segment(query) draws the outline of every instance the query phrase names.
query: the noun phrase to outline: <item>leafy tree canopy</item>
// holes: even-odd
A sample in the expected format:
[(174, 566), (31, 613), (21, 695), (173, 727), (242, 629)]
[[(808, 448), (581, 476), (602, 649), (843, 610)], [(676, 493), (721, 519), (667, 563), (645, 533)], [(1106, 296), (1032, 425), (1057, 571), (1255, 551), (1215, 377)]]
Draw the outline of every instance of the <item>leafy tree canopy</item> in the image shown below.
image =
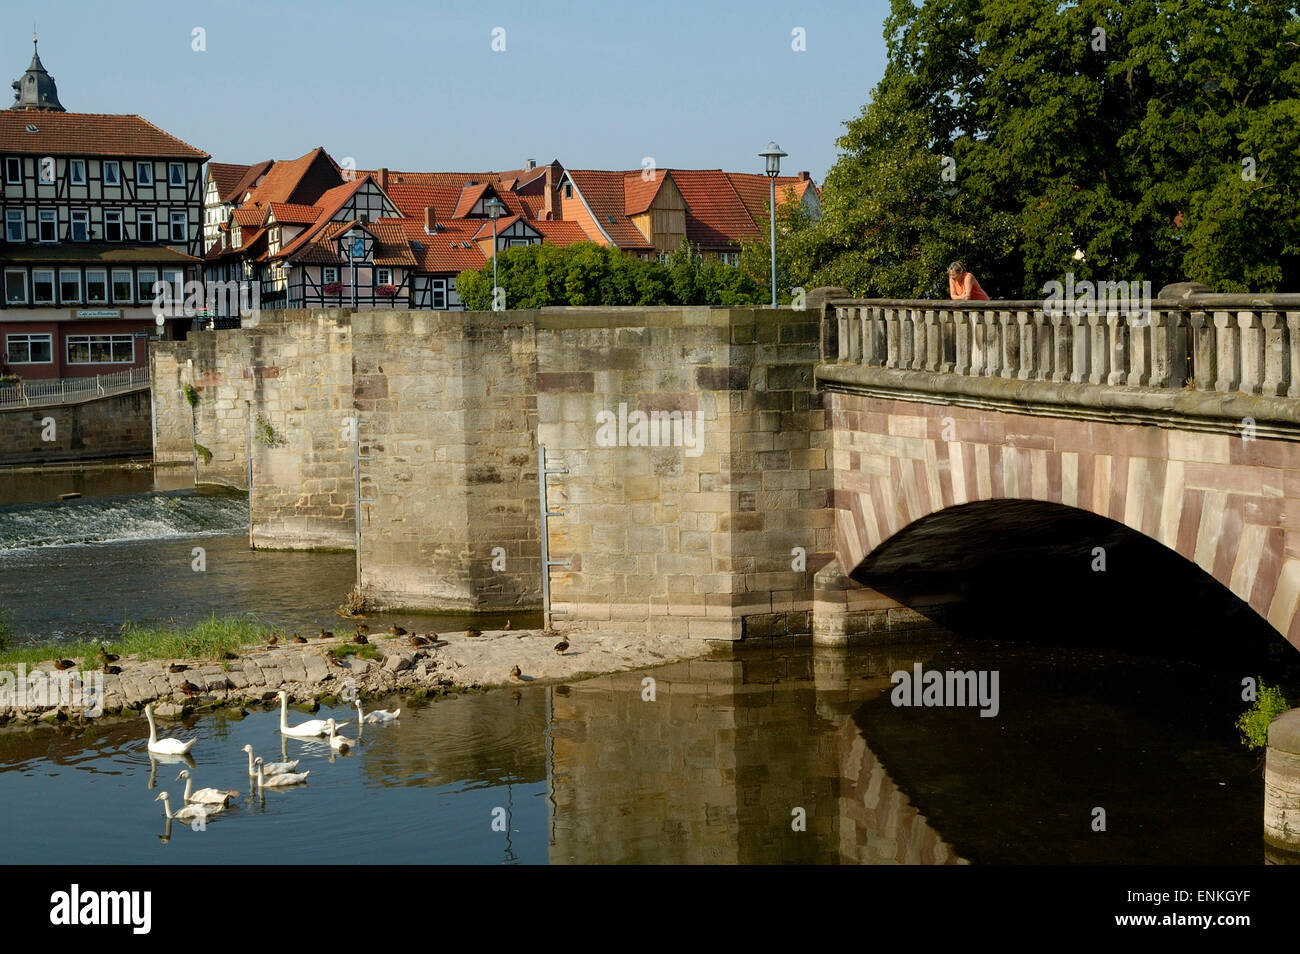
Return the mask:
[(1300, 291), (1300, 21), (1294, 4), (1275, 0), (1129, 0), (1121, 5), (1093, 0), (1044, 4), (1030, 0), (894, 0), (885, 27), (889, 63), (869, 102), (837, 141), (842, 154), (823, 183), (823, 218), (790, 228), (786, 252), (791, 283), (843, 285), (855, 293), (883, 297), (945, 297), (947, 263), (962, 258), (993, 297), (1037, 298), (1044, 283), (1072, 270), (1078, 280), (1151, 281), (1154, 287), (1190, 278), (1222, 291)]

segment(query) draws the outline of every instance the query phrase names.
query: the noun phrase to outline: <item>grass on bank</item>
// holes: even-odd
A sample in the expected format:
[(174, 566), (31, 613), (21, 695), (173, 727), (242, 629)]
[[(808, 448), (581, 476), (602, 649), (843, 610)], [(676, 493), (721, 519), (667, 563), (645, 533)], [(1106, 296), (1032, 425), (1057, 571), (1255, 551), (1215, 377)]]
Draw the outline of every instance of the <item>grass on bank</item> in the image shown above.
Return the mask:
[(234, 617), (217, 618), (214, 613), (209, 619), (190, 626), (142, 626), (129, 621), (123, 624), (120, 635), (102, 642), (89, 640), (72, 643), (51, 643), (16, 646), (12, 644), (12, 633), (7, 625), (0, 621), (0, 663), (20, 663), (33, 664), (53, 658), (81, 659), (84, 668), (97, 666), (96, 657), (102, 644), (107, 642), (107, 652), (123, 656), (134, 655), (143, 660), (164, 658), (205, 659), (220, 660), (226, 652), (236, 652), (250, 645), (264, 645), (274, 629), (244, 618)]

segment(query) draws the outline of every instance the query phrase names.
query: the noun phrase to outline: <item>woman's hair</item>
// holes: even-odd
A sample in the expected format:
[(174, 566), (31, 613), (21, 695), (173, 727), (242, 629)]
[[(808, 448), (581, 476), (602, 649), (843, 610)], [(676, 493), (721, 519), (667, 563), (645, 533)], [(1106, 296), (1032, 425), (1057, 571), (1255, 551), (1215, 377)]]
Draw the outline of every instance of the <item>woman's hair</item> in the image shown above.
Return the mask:
[(966, 268), (964, 264), (961, 260), (956, 260), (949, 265), (948, 270), (949, 274), (961, 274), (966, 272)]

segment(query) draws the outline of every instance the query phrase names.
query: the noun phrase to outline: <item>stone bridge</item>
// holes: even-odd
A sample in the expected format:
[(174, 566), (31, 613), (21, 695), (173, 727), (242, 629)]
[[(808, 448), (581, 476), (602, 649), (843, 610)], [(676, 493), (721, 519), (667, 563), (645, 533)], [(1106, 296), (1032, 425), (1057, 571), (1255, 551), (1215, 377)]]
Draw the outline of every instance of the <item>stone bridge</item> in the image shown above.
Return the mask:
[[(818, 575), (817, 636), (829, 642), (863, 631), (880, 597), (852, 580), (869, 557), (903, 530), (963, 506), (974, 519), (994, 502), (1027, 501), (1088, 512), (1141, 533), (1201, 568), (1300, 646), (1300, 400), (1300, 296), (1239, 296), (1196, 294), (1154, 303), (1149, 315), (1045, 313), (1042, 302), (831, 301), (826, 308), (818, 386), (824, 392), (830, 427), (836, 560)], [(1051, 509), (1027, 508), (1034, 520), (1051, 519)]]
[[(550, 556), (570, 563), (550, 573), (556, 617), (563, 625), (664, 631), (714, 640), (805, 633), (828, 645), (932, 624), (943, 605), (905, 605), (866, 585), (865, 566), (904, 534), (924, 532), (933, 520), (980, 522), (996, 507), (1037, 525), (1085, 512), (1131, 529), (1202, 568), (1287, 638), (1300, 645), (1300, 296), (1187, 295), (1154, 301), (1149, 316), (1050, 314), (1041, 302), (856, 301), (834, 290), (817, 290), (806, 309), (552, 308), (503, 314), (332, 310), (264, 313), (251, 329), (195, 333), (185, 342), (162, 344), (152, 354), (158, 460), (189, 460), (201, 444), (200, 479), (246, 488), (252, 471), (252, 539), (262, 547), (361, 547), (361, 587), (378, 605), (475, 610), (538, 606), (540, 595), (537, 445), (568, 472), (550, 479)], [(349, 421), (358, 420), (363, 504), (357, 514)], [(184, 385), (196, 387), (192, 433)]]

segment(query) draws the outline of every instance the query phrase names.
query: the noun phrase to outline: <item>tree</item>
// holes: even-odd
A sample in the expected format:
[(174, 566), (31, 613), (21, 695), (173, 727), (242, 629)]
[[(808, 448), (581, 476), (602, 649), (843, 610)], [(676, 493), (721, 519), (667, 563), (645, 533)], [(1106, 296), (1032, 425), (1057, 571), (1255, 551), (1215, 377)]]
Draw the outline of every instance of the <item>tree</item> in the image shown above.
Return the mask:
[(1300, 287), (1300, 195), (1293, 160), (1300, 142), (1300, 21), (1293, 6), (1278, 0), (1254, 2), (1132, 0), (1120, 6), (1097, 0), (1050, 5), (1023, 0), (894, 0), (885, 31), (890, 59), (870, 102), (836, 142), (842, 153), (823, 184), (821, 220), (799, 225), (789, 237), (793, 281), (802, 284), (839, 284), (859, 293), (890, 297), (942, 296), (946, 262), (962, 257), (994, 296), (1040, 298), (1042, 285), (1072, 269), (1079, 280), (1150, 280), (1155, 287), (1189, 277), (1221, 290), (1273, 291)]

